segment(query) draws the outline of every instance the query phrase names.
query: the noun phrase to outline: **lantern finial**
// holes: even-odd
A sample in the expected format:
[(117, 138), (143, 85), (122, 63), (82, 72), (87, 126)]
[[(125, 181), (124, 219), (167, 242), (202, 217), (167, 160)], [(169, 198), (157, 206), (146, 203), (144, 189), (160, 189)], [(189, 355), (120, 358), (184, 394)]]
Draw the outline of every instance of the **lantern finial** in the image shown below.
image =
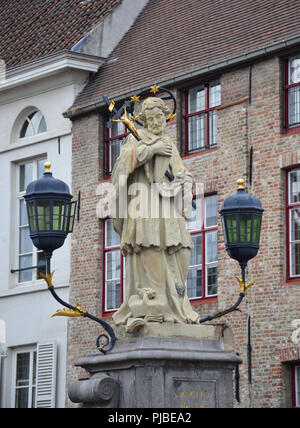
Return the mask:
[(237, 180), (238, 188), (239, 189), (244, 189), (244, 183), (245, 183), (244, 179), (239, 179)]
[(44, 166), (46, 170), (45, 169), (45, 173), (50, 173), (51, 163), (47, 161), (47, 162), (44, 163)]

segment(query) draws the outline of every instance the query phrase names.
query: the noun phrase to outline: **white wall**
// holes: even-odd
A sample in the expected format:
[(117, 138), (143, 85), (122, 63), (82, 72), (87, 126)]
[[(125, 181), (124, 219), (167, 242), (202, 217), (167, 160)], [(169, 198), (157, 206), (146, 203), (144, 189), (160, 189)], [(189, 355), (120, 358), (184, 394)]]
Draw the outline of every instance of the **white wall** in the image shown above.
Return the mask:
[[(16, 242), (17, 237), (15, 212), (16, 202), (16, 166), (19, 161), (43, 155), (52, 163), (52, 170), (54, 176), (64, 181), (71, 187), (71, 159), (72, 145), (71, 122), (61, 114), (72, 105), (75, 96), (87, 77), (88, 73), (66, 71), (57, 75), (15, 88), (0, 92), (0, 199), (1, 203), (0, 216), (0, 319), (5, 321), (6, 329), (6, 344), (8, 351), (8, 357), (2, 360), (1, 398), (0, 407), (9, 407), (11, 400), (11, 381), (12, 375), (11, 356), (14, 349), (21, 346), (30, 345), (54, 339), (58, 345), (57, 387), (57, 407), (64, 407), (65, 399), (66, 350), (67, 338), (67, 319), (60, 317), (49, 317), (61, 307), (52, 297), (44, 281), (40, 280), (17, 285), (18, 273), (12, 274), (9, 270), (18, 268)], [(60, 297), (69, 302), (69, 293), (68, 284), (70, 272), (70, 237), (68, 237), (63, 247), (55, 251), (52, 260), (52, 267), (55, 271), (53, 282)], [(20, 116), (31, 105), (42, 111), (46, 120), (47, 132), (34, 137), (18, 139), (21, 123)], [(60, 154), (58, 147), (58, 137), (60, 137)]]

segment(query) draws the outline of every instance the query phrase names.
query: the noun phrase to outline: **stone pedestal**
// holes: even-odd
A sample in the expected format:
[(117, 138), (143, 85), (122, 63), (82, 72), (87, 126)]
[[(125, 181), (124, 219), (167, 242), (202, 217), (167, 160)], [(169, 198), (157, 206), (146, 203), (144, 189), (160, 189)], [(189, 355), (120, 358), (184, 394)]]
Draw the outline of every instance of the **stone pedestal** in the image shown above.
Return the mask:
[(85, 368), (90, 374), (90, 378), (78, 381), (69, 386), (69, 396), (72, 402), (83, 402), (85, 407), (144, 408), (229, 408), (233, 406), (233, 395), (232, 370), (242, 361), (234, 354), (224, 351), (213, 337), (213, 326), (185, 326), (176, 332), (176, 325), (171, 326), (168, 332), (168, 337), (164, 337), (166, 329), (164, 325), (152, 325), (150, 329), (150, 334), (155, 334), (155, 337), (144, 337), (140, 334), (130, 338), (123, 330), (118, 332), (119, 339), (112, 351), (104, 355), (100, 353), (78, 360), (76, 365)]

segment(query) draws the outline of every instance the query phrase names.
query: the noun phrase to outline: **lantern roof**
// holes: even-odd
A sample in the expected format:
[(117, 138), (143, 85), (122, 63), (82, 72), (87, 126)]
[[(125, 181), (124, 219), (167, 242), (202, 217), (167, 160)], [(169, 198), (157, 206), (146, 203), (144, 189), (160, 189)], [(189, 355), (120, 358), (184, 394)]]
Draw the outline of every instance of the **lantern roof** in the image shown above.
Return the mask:
[(54, 178), (50, 171), (51, 163), (46, 161), (45, 166), (46, 169), (42, 177), (29, 183), (27, 187), (26, 192), (25, 199), (31, 196), (35, 196), (37, 197), (42, 196), (46, 197), (48, 195), (54, 195), (58, 197), (65, 197), (67, 200), (72, 198), (69, 187), (66, 183), (61, 180)]
[(258, 211), (262, 212), (264, 211), (262, 207), (261, 203), (259, 199), (246, 193), (244, 186), (244, 180), (242, 179), (237, 180), (238, 188), (237, 192), (233, 195), (225, 199), (222, 205), (221, 213), (225, 211), (234, 211), (245, 210)]

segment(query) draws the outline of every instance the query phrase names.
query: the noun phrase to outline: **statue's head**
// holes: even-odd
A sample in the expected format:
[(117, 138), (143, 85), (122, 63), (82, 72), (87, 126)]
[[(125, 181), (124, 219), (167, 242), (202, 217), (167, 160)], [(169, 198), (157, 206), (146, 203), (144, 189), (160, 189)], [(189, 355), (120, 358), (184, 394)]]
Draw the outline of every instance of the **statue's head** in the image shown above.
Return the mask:
[(142, 109), (141, 113), (139, 117), (144, 123), (144, 127), (148, 129), (152, 133), (155, 135), (161, 135), (165, 129), (166, 123), (167, 118), (170, 113), (170, 111), (162, 99), (153, 97), (149, 97), (144, 101), (142, 105)]

